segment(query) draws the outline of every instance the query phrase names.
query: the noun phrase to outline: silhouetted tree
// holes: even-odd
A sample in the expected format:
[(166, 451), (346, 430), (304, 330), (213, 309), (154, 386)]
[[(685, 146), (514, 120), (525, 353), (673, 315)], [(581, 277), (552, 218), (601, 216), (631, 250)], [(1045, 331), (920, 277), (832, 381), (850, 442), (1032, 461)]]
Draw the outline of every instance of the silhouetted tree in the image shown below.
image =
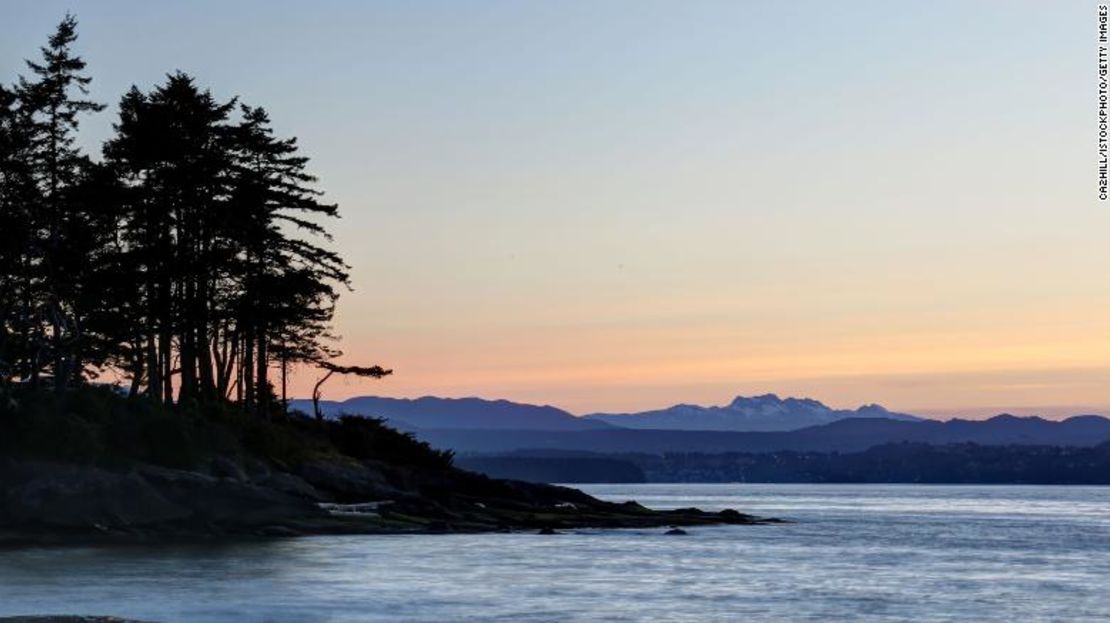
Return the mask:
[(324, 418), (318, 405), (322, 395), (322, 386), (336, 374), (370, 378), (380, 378), (392, 374), (392, 370), (383, 369), (379, 366), (364, 367), (360, 366), (342, 366), (326, 361), (319, 361), (315, 364), (326, 373), (318, 380), (314, 386), (312, 397), (314, 415), (318, 422)]
[(209, 330), (213, 299), (212, 286), (221, 273), (213, 251), (232, 233), (220, 226), (226, 219), (229, 173), (231, 162), (229, 116), (235, 102), (218, 103), (210, 93), (199, 89), (192, 78), (178, 72), (147, 96), (134, 87), (122, 100), (115, 136), (105, 145), (105, 158), (121, 176), (128, 190), (122, 225), (126, 241), (125, 257), (137, 267), (141, 278), (135, 293), (146, 310), (139, 325), (147, 331), (144, 338), (129, 337), (125, 343), (145, 343), (145, 358), (141, 366), (146, 376), (146, 392), (153, 398), (169, 402), (174, 398), (174, 375), (178, 375), (179, 401), (213, 396), (216, 382), (209, 354)]
[(265, 414), (269, 409), (269, 364), (277, 357), (284, 375), (290, 362), (305, 361), (319, 351), (320, 340), (326, 339), (338, 293), (335, 287), (349, 285), (348, 267), (338, 255), (312, 242), (313, 238), (331, 239), (329, 233), (314, 219), (338, 217), (337, 206), (319, 202), (320, 193), (310, 186), (317, 180), (306, 172), (307, 158), (297, 154), (296, 139), (275, 139), (268, 116), (262, 108), (242, 107), (243, 120), (235, 134), (235, 174), (230, 209), (242, 242), (241, 303), (235, 325), (241, 344), (244, 399), (247, 406)]
[(70, 49), (77, 38), (75, 17), (67, 14), (41, 51), (41, 61), (26, 61), (32, 78), (21, 77), (16, 90), (20, 108), (19, 121), (27, 145), (21, 157), (26, 158), (37, 193), (24, 197), (27, 223), (30, 227), (25, 302), (33, 308), (39, 325), (30, 329), (33, 353), (29, 372), (32, 378), (37, 378), (42, 360), (49, 362), (56, 388), (60, 391), (83, 371), (80, 359), (81, 338), (80, 313), (76, 308), (79, 290), (88, 280), (85, 257), (96, 244), (89, 229), (87, 217), (74, 202), (73, 194), (90, 165), (88, 158), (74, 145), (81, 114), (102, 110), (104, 105), (82, 98), (91, 79), (82, 74), (87, 64)]
[(17, 378), (34, 386), (42, 372), (52, 372), (57, 390), (110, 369), (129, 381), (129, 394), (161, 402), (234, 401), (253, 413), (266, 416), (274, 407), (270, 369), (280, 366), (283, 410), (289, 366), (311, 363), (333, 373), (380, 377), (390, 372), (379, 368), (341, 367), (327, 362), (340, 354), (332, 346), (331, 324), (340, 289), (349, 288), (348, 266), (324, 245), (332, 239), (321, 222), (338, 216), (337, 206), (323, 202), (294, 139), (276, 138), (264, 109), (238, 105), (237, 100), (220, 101), (188, 75), (178, 72), (147, 93), (134, 86), (121, 98), (114, 135), (103, 145), (103, 162), (93, 162), (74, 146), (79, 115), (102, 110), (102, 105), (83, 99), (90, 79), (82, 73), (86, 64), (70, 49), (76, 38), (76, 19), (67, 15), (42, 51), (42, 61), (28, 63), (33, 78), (21, 78), (15, 88), (0, 87), (0, 383)]
[(28, 127), (16, 93), (0, 84), (0, 384), (16, 377), (29, 378), (31, 317), (30, 264), (31, 241), (30, 208), (37, 198), (37, 192), (30, 169)]

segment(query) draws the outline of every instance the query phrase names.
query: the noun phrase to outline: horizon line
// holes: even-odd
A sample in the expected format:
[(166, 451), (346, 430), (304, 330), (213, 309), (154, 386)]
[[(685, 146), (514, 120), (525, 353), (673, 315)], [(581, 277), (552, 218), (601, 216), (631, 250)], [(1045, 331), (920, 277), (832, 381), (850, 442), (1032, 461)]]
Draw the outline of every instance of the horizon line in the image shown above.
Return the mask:
[[(1037, 417), (1048, 420), (1061, 420), (1073, 417), (1094, 416), (1110, 418), (1110, 407), (1102, 407), (1078, 405), (1060, 405), (992, 406), (949, 409), (921, 408), (891, 408), (876, 402), (864, 403), (854, 407), (835, 407), (819, 399), (808, 396), (782, 396), (772, 391), (761, 394), (744, 395), (738, 393), (733, 400), (741, 398), (749, 399), (772, 396), (782, 400), (812, 400), (836, 411), (851, 411), (870, 406), (878, 406), (890, 412), (939, 421), (948, 421), (957, 419), (982, 420), (1005, 415), (1020, 417)], [(332, 399), (321, 399), (321, 402), (339, 403), (362, 398), (381, 398), (414, 401), (427, 398), (447, 400), (478, 400), (488, 402), (505, 402), (514, 404), (557, 409), (578, 418), (596, 415), (634, 415), (640, 413), (664, 410), (685, 405), (707, 408), (728, 406), (726, 404), (700, 404), (689, 402), (676, 402), (666, 406), (630, 411), (593, 411), (578, 413), (549, 402), (536, 402), (500, 397), (487, 397), (475, 394), (453, 395), (424, 394), (417, 396), (402, 396), (379, 394), (361, 394)], [(289, 401), (312, 401), (311, 397), (290, 396)]]

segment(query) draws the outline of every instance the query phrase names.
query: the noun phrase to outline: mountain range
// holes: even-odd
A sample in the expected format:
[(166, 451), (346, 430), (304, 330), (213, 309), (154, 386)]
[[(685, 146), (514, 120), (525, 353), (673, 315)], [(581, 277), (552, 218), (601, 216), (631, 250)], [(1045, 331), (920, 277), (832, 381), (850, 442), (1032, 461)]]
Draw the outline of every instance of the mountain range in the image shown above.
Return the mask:
[(634, 413), (612, 414), (601, 413), (588, 415), (584, 418), (631, 429), (676, 430), (763, 431), (789, 431), (850, 418), (879, 418), (910, 421), (921, 420), (916, 416), (889, 411), (878, 404), (866, 405), (854, 410), (835, 410), (816, 400), (805, 398), (780, 398), (773, 393), (752, 397), (737, 396), (729, 405), (706, 407), (688, 404), (679, 404), (666, 409)]
[[(360, 415), (386, 418), (394, 428), (409, 431), (432, 429), (472, 430), (522, 430), (563, 431), (607, 429), (613, 427), (600, 420), (583, 419), (555, 407), (517, 403), (504, 400), (488, 400), (477, 398), (444, 398), (428, 396), (412, 399), (363, 396), (340, 401), (320, 401), (320, 408), (326, 417), (336, 417), (342, 414)], [(289, 407), (309, 413), (313, 412), (311, 400), (292, 400)]]
[[(854, 410), (835, 410), (816, 400), (805, 398), (780, 398), (772, 393), (753, 397), (738, 396), (726, 406), (702, 406), (682, 404), (665, 409), (623, 414), (595, 414), (579, 417), (555, 407), (476, 398), (443, 398), (427, 396), (415, 399), (405, 399), (365, 396), (339, 401), (321, 401), (320, 406), (325, 416), (334, 417), (344, 413), (387, 418), (395, 427), (410, 431), (432, 429), (472, 430), (555, 431), (598, 430), (614, 428), (648, 430), (733, 431), (786, 431), (821, 425), (848, 418), (877, 418), (917, 422), (920, 418), (907, 414), (891, 412), (878, 405), (867, 405)], [(311, 400), (292, 400), (291, 408), (312, 412)]]
[[(579, 417), (557, 407), (523, 404), (502, 400), (426, 397), (415, 399), (364, 397), (321, 402), (321, 410), (330, 418), (344, 413), (386, 418), (392, 426), (411, 433), (435, 446), (463, 453), (501, 453), (522, 450), (583, 451), (601, 453), (652, 453), (684, 452), (705, 453), (799, 451), (808, 452), (858, 452), (882, 444), (910, 442), (929, 444), (1034, 445), (1088, 447), (1110, 440), (1110, 419), (1097, 416), (1077, 416), (1061, 421), (1003, 415), (986, 420), (928, 420), (870, 405), (853, 410), (835, 410), (813, 399), (783, 398), (770, 394), (753, 397), (738, 397), (725, 407), (679, 405), (667, 409), (628, 414), (597, 414)], [(291, 407), (311, 413), (311, 401), (294, 400)]]

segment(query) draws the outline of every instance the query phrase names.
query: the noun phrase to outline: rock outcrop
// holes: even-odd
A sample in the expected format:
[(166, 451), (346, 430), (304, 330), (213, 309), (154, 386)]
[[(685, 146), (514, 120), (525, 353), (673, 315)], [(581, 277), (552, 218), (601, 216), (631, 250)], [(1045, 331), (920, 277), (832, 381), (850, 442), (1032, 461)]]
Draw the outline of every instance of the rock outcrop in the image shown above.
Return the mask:
[(653, 511), (633, 502), (620, 504), (604, 502), (571, 488), (493, 479), (456, 469), (421, 469), (339, 457), (334, 460), (317, 459), (297, 466), (243, 466), (226, 459), (203, 473), (141, 464), (118, 469), (33, 460), (0, 462), (0, 541), (49, 540), (78, 537), (113, 538), (181, 538), (249, 535), (274, 536), (327, 533), (472, 532), (506, 530), (561, 530), (590, 527), (657, 527), (721, 523), (746, 524), (764, 521), (735, 511), (713, 513), (692, 509)]
[(285, 489), (224, 477), (144, 465), (118, 471), (94, 467), (38, 461), (12, 462), (0, 466), (0, 525), (9, 530), (25, 530), (35, 532), (142, 532), (150, 530), (213, 533), (235, 533), (317, 516), (319, 511), (306, 490), (299, 494), (293, 492), (297, 487), (290, 485)]

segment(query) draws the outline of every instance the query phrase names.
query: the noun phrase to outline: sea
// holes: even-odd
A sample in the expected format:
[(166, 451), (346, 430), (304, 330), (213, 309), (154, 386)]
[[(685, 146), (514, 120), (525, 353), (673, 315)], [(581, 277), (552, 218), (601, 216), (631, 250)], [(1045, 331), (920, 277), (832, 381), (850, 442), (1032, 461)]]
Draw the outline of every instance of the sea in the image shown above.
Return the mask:
[(429, 622), (482, 621), (1083, 621), (1110, 620), (1110, 487), (736, 484), (575, 485), (609, 501), (635, 500), (654, 508), (731, 509), (790, 521), (779, 525), (696, 527), (683, 536), (664, 535), (664, 529), (578, 530), (556, 535), (533, 534), (329, 536), (212, 544), (108, 547), (77, 546), (0, 549), (0, 616), (36, 614), (110, 615), (157, 622)]

